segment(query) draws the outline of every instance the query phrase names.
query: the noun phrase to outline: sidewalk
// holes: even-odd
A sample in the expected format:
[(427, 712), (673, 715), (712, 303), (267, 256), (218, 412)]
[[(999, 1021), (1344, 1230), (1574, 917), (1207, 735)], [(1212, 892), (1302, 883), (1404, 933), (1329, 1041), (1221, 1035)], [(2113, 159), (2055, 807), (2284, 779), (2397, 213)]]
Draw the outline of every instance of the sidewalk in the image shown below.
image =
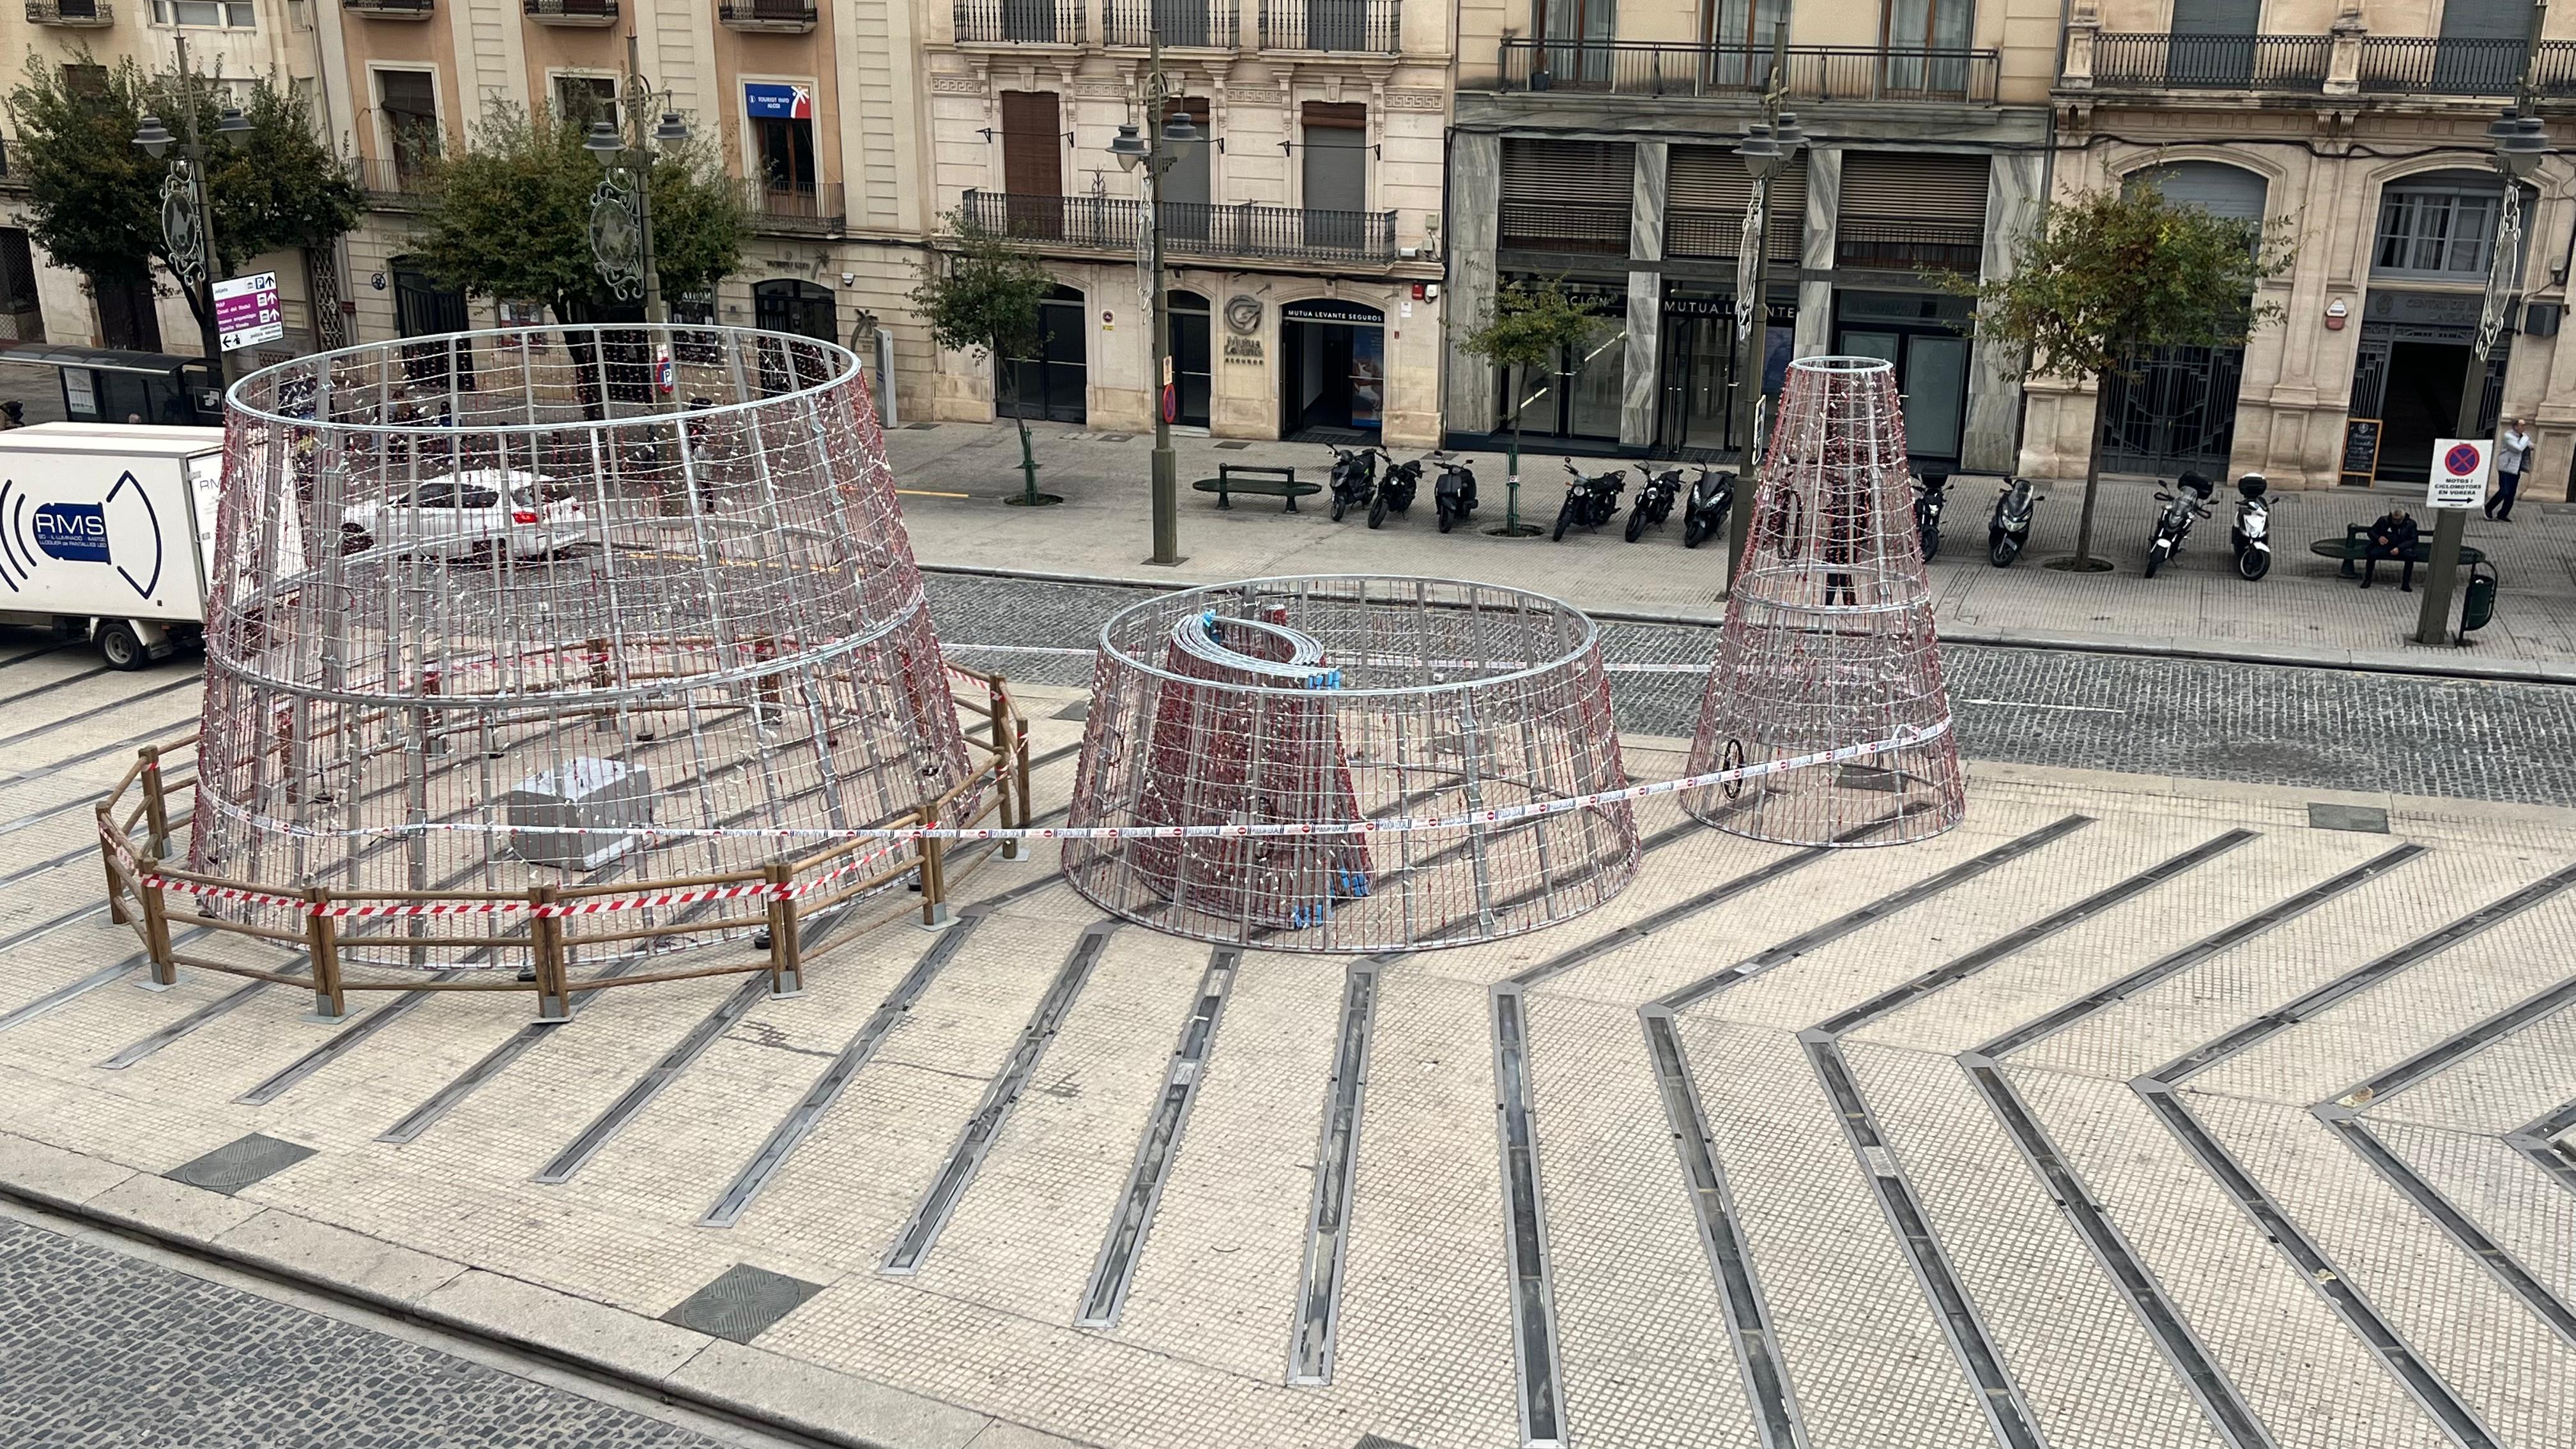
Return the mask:
[[(1630, 546), (1616, 529), (1513, 541), (1485, 534), (1504, 517), (1503, 458), (1471, 453), (1482, 498), (1475, 529), (1437, 534), (1426, 488), (1412, 511), (1374, 532), (1357, 516), (1336, 525), (1321, 494), (1286, 515), (1275, 499), (1239, 498), (1229, 511), (1188, 487), (1223, 463), (1285, 465), (1321, 484), (1331, 459), (1322, 445), (1178, 439), (1182, 566), (1148, 567), (1150, 437), (1033, 424), (1041, 488), (1066, 502), (1034, 511), (1000, 504), (1020, 490), (1016, 436), (1011, 427), (946, 423), (899, 428), (887, 436), (911, 540), (924, 566), (1177, 585), (1294, 573), (1383, 572), (1468, 577), (1543, 591), (1600, 614), (1711, 621), (1721, 616), (1722, 549), (1682, 550), (1679, 518)], [(2496, 619), (2465, 648), (2424, 648), (2410, 642), (2420, 597), (2387, 585), (2365, 593), (2337, 576), (2337, 563), (2308, 554), (2307, 545), (2413, 498), (2409, 489), (2277, 493), (2271, 528), (2281, 548), (2268, 578), (2249, 584), (2234, 573), (2226, 539), (2235, 496), (2223, 487), (2182, 555), (2151, 581), (2138, 572), (2158, 505), (2146, 481), (2105, 480), (2097, 509), (2094, 550), (2119, 565), (2114, 573), (2080, 577), (2039, 566), (2074, 549), (2081, 483), (2049, 487), (2027, 555), (2009, 570), (1993, 570), (1983, 556), (1989, 487), (1966, 476), (1953, 486), (1943, 555), (1931, 566), (1942, 637), (1955, 642), (2104, 650), (2576, 682), (2576, 505), (2524, 499), (2511, 526), (2470, 517), (2466, 539), (2493, 559), (2503, 581)], [(1529, 522), (1552, 523), (1566, 474), (1555, 454), (1525, 455), (1521, 513)]]

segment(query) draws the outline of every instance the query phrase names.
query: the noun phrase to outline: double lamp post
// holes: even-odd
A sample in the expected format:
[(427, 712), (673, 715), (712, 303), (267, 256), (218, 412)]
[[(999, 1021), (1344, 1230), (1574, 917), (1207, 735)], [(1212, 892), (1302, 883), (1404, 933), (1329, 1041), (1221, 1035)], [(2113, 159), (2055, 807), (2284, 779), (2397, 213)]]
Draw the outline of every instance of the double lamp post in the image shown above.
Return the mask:
[[(228, 378), (213, 292), (219, 265), (207, 184), (207, 150), (200, 127), (195, 79), (188, 62), (185, 37), (176, 40), (183, 134), (173, 134), (157, 114), (145, 114), (132, 143), (156, 161), (176, 147), (179, 153), (161, 187), (160, 218), (171, 271), (192, 295), (201, 329), (201, 346), (220, 390)], [(231, 143), (254, 128), (238, 106), (225, 105), (212, 129), (219, 141)]]
[(1150, 30), (1150, 72), (1146, 90), (1147, 124), (1122, 124), (1107, 151), (1124, 169), (1142, 174), (1144, 201), (1139, 240), (1139, 268), (1148, 306), (1152, 349), (1154, 441), (1151, 462), (1152, 565), (1179, 565), (1176, 464), (1169, 431), (1176, 412), (1177, 388), (1171, 352), (1162, 247), (1161, 178), (1180, 158), (1171, 148), (1203, 140), (1184, 110), (1161, 115), (1169, 100), (1162, 64), (1159, 25)]

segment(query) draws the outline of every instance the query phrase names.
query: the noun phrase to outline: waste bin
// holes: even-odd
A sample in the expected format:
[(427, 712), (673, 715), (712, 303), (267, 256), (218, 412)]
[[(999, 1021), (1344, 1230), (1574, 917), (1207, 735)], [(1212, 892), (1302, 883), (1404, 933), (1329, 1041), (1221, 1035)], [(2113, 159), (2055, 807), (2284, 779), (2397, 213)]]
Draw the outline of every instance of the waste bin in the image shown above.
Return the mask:
[(2492, 566), (2481, 560), (2471, 565), (2471, 573), (2465, 587), (2459, 631), (2463, 636), (2486, 625), (2493, 618), (2498, 582), (2498, 578)]

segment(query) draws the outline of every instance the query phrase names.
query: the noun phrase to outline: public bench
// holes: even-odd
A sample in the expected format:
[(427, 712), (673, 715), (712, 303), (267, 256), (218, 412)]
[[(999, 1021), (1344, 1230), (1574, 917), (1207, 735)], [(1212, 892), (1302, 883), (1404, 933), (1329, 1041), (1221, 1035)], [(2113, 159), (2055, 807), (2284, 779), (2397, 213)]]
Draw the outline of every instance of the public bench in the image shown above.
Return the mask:
[(1322, 492), (1321, 484), (1297, 481), (1293, 467), (1278, 466), (1221, 464), (1218, 477), (1194, 481), (1195, 491), (1216, 493), (1218, 509), (1230, 509), (1230, 493), (1282, 497), (1285, 501), (1284, 512), (1298, 512), (1297, 498)]
[[(2368, 557), (2370, 524), (2346, 525), (2343, 538), (2314, 540), (2309, 547), (2315, 556), (2340, 559), (2339, 576), (2346, 579), (2359, 578), (2358, 564)], [(2431, 532), (2426, 528), (2409, 551), (2414, 562), (2421, 564), (2429, 563), (2431, 555)], [(2465, 566), (2485, 560), (2484, 552), (2463, 542), (2459, 551), (2459, 562)]]

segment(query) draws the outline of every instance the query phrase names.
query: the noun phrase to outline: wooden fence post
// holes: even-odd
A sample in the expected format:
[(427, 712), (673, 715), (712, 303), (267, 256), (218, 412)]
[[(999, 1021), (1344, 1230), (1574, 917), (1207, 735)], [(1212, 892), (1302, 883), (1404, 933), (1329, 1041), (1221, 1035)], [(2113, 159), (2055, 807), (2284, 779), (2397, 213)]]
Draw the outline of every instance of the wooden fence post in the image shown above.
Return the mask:
[(318, 886), (308, 886), (305, 893), (307, 903), (306, 934), (315, 998), (313, 1018), (325, 1022), (336, 1022), (346, 1019), (347, 1013), (337, 949), (337, 918), (327, 913), (328, 893)]
[(798, 938), (798, 912), (794, 898), (788, 892), (793, 872), (791, 864), (782, 861), (772, 863), (766, 868), (772, 892), (767, 902), (771, 965), (771, 996), (786, 997), (802, 994), (801, 944)]
[(146, 854), (139, 863), (137, 887), (144, 918), (146, 950), (151, 965), (150, 980), (153, 987), (166, 988), (176, 984), (176, 966), (173, 957), (163, 892), (156, 882), (160, 862), (157, 854)]
[[(920, 892), (922, 897), (922, 928), (926, 930), (941, 929), (950, 923), (950, 911), (946, 900), (943, 853), (944, 841), (934, 837), (925, 837), (918, 842)], [(925, 828), (936, 830), (941, 824), (938, 811), (934, 809), (926, 813), (922, 823)]]
[(531, 913), (529, 934), (539, 1001), (539, 1019), (546, 1021), (567, 1021), (571, 1015), (563, 948), (561, 918), (544, 912), (555, 901), (556, 887), (541, 884), (530, 890)]
[(167, 853), (170, 831), (166, 797), (164, 792), (159, 759), (161, 752), (158, 746), (146, 745), (140, 750), (144, 763), (141, 773), (146, 805), (146, 818), (149, 830), (148, 851), (155, 859)]
[[(995, 786), (1000, 795), (1000, 822), (1004, 829), (1023, 827), (1028, 819), (1024, 800), (1014, 807), (1013, 795), (1017, 771), (1013, 757), (1013, 743), (1018, 732), (1010, 712), (1005, 676), (995, 672), (990, 678), (990, 728)], [(999, 843), (998, 858), (1013, 861), (1027, 859), (1025, 843), (1016, 838), (1008, 838)]]
[(123, 904), (124, 894), (119, 872), (117, 855), (112, 839), (114, 830), (111, 806), (103, 802), (96, 806), (99, 840), (108, 899), (109, 917), (112, 924), (122, 925), (130, 923), (131, 919)]

